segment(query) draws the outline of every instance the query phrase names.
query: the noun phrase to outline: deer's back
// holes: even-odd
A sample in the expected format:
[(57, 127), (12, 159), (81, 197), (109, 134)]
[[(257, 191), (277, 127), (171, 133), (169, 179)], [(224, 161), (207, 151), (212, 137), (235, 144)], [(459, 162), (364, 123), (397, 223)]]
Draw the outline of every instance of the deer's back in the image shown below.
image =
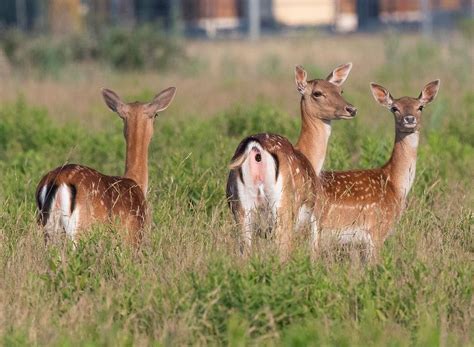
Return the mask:
[(387, 172), (382, 168), (378, 169), (346, 171), (337, 172), (331, 171), (321, 172), (321, 183), (324, 194), (319, 195), (317, 204), (320, 215), (320, 226), (324, 229), (336, 229), (359, 228), (372, 231), (373, 237), (384, 238), (392, 226), (400, 211), (400, 205), (397, 199), (393, 185)]
[[(249, 143), (256, 142), (266, 151), (271, 154), (275, 163), (276, 170), (275, 174), (276, 178), (282, 177), (284, 181), (283, 185), (285, 190), (295, 192), (293, 197), (295, 205), (307, 202), (310, 206), (314, 205), (314, 192), (318, 190), (316, 187), (319, 181), (308, 159), (299, 150), (295, 149), (289, 140), (282, 136), (270, 133), (263, 133), (250, 136), (241, 141), (236, 150), (232, 159), (234, 160), (244, 154)], [(230, 171), (227, 187), (227, 197), (235, 196), (237, 180), (242, 180), (242, 168)]]
[(143, 228), (147, 219), (147, 210), (145, 197), (143, 192), (136, 182), (130, 179), (117, 176), (110, 176), (102, 174), (96, 170), (85, 166), (74, 164), (70, 164), (53, 169), (43, 177), (37, 187), (36, 196), (40, 212), (44, 207), (40, 202), (47, 199), (41, 197), (44, 188), (46, 193), (53, 193), (61, 185), (69, 186), (71, 193), (71, 214), (74, 209), (79, 209), (80, 217), (80, 229), (86, 228), (95, 222), (109, 222), (118, 219), (121, 225), (130, 230), (139, 230)]

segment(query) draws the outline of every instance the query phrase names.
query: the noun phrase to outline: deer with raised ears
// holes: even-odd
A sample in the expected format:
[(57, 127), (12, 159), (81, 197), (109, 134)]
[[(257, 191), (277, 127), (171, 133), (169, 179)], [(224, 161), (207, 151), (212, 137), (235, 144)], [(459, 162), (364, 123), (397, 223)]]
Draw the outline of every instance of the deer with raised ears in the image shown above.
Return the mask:
[[(406, 97), (394, 99), (388, 91), (382, 86), (372, 83), (371, 87), (372, 93), (378, 103), (387, 108), (393, 113), (395, 120), (395, 142), (391, 157), (385, 165), (376, 169), (335, 172), (322, 172), (320, 177), (324, 194), (319, 195), (315, 213), (317, 216), (319, 233), (336, 236), (340, 243), (360, 242), (366, 245), (369, 258), (377, 254), (386, 238), (392, 231), (397, 221), (405, 208), (407, 196), (414, 182), (422, 111), (425, 106), (435, 99), (441, 82), (437, 80), (426, 84), (418, 98)], [(317, 250), (319, 236), (314, 242)]]
[(124, 133), (126, 144), (126, 159), (124, 176), (108, 176), (88, 167), (75, 164), (70, 164), (59, 167), (46, 174), (39, 183), (36, 192), (36, 197), (38, 212), (38, 222), (44, 229), (46, 239), (56, 234), (63, 232), (72, 240), (76, 240), (78, 233), (82, 232), (95, 223), (109, 223), (118, 221), (121, 228), (126, 231), (126, 238), (131, 244), (136, 245), (140, 243), (143, 229), (148, 221), (146, 197), (148, 186), (148, 149), (153, 133), (153, 124), (158, 113), (166, 109), (174, 98), (176, 88), (171, 87), (159, 93), (150, 103), (142, 103), (138, 102), (128, 103), (123, 102), (115, 92), (107, 89), (102, 89), (102, 95), (106, 104), (110, 109), (118, 114), (124, 123)]
[(331, 134), (331, 122), (334, 120), (354, 118), (358, 110), (341, 96), (343, 92), (341, 87), (347, 78), (352, 68), (352, 63), (348, 63), (335, 68), (326, 79), (316, 79), (308, 81), (306, 72), (301, 66), (297, 66), (295, 70), (295, 78), (297, 89), (301, 95), (301, 99), (300, 103), (302, 124), (300, 135), (295, 147), (300, 150), (308, 159), (311, 163), (317, 175), (319, 175), (323, 166), (326, 155), (328, 141)]
[[(293, 226), (299, 227), (305, 224), (310, 224), (312, 229), (316, 230), (314, 215), (315, 193), (318, 189), (318, 178), (314, 168), (323, 164), (328, 135), (327, 126), (333, 120), (355, 117), (356, 109), (344, 100), (340, 87), (347, 77), (352, 65), (346, 64), (335, 69), (326, 80), (318, 79), (307, 81), (307, 75), (303, 68), (299, 66), (295, 69), (297, 88), (302, 95), (301, 107), (302, 129), (296, 148), (287, 139), (279, 135), (267, 133), (259, 134), (247, 137), (239, 144), (231, 161), (227, 189), (227, 197), (236, 222), (241, 225), (243, 237), (242, 252), (251, 246), (254, 230), (255, 219), (262, 209), (270, 211), (268, 224), (273, 230), (277, 245), (283, 258), (288, 257), (291, 246)], [(320, 152), (320, 145), (324, 150)]]

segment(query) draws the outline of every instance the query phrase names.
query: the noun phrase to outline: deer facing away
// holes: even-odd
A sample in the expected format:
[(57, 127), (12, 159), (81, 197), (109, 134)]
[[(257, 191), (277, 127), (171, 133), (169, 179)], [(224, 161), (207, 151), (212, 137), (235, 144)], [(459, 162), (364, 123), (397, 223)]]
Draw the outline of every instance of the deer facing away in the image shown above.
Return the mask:
[(128, 103), (123, 102), (115, 92), (107, 89), (102, 89), (102, 95), (107, 106), (121, 117), (124, 123), (124, 133), (126, 144), (126, 159), (124, 176), (108, 176), (88, 167), (75, 164), (70, 164), (59, 167), (49, 172), (42, 178), (37, 187), (36, 194), (38, 213), (38, 222), (44, 229), (46, 239), (64, 231), (68, 237), (75, 240), (80, 232), (84, 231), (93, 224), (99, 222), (106, 223), (119, 220), (121, 226), (127, 233), (126, 238), (132, 245), (138, 245), (141, 239), (143, 229), (148, 221), (146, 198), (148, 179), (148, 149), (153, 133), (153, 126), (156, 115), (167, 108), (175, 95), (176, 88), (171, 87), (159, 93), (150, 103), (142, 103), (138, 102)]
[[(395, 119), (395, 142), (391, 157), (385, 165), (376, 169), (335, 172), (322, 172), (320, 177), (324, 194), (320, 195), (316, 207), (317, 223), (320, 234), (336, 235), (340, 243), (360, 242), (366, 245), (369, 257), (374, 255), (373, 251), (377, 252), (393, 228), (395, 223), (405, 208), (407, 195), (414, 183), (422, 109), (436, 97), (441, 81), (437, 80), (426, 84), (418, 98), (406, 97), (394, 99), (388, 91), (382, 86), (372, 83), (371, 90), (377, 102), (391, 111)], [(314, 241), (317, 249), (319, 236)]]
[[(306, 71), (298, 66), (295, 71), (298, 91), (302, 94), (301, 106), (302, 130), (295, 148), (288, 139), (279, 135), (266, 133), (250, 136), (241, 141), (236, 150), (230, 165), (230, 171), (227, 183), (227, 197), (236, 222), (241, 225), (243, 237), (242, 252), (251, 246), (254, 230), (254, 222), (263, 209), (270, 212), (268, 223), (272, 228), (278, 247), (283, 258), (288, 256), (291, 246), (293, 224), (300, 226), (308, 222), (315, 231), (315, 222), (313, 214), (315, 199), (315, 192), (319, 190), (317, 176), (313, 167), (318, 165), (321, 155), (324, 159), (326, 143), (320, 144), (318, 134), (327, 130), (327, 125), (331, 120), (355, 117), (356, 109), (344, 100), (340, 87), (347, 77), (352, 65), (346, 64), (337, 68), (325, 79), (315, 79), (308, 82)], [(304, 155), (315, 149), (316, 155)], [(324, 148), (323, 153), (319, 153), (320, 147)]]

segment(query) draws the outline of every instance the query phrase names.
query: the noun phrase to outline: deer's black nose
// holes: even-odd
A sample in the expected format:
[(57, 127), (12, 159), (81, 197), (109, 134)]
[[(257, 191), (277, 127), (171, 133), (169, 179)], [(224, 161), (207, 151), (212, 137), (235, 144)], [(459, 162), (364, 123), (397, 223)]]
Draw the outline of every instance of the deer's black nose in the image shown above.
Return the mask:
[(415, 123), (415, 119), (416, 120), (414, 116), (410, 115), (404, 117), (404, 122), (408, 124), (412, 124)]
[(357, 111), (357, 110), (354, 106), (350, 105), (349, 105), (345, 107), (345, 109), (353, 118), (356, 115)]

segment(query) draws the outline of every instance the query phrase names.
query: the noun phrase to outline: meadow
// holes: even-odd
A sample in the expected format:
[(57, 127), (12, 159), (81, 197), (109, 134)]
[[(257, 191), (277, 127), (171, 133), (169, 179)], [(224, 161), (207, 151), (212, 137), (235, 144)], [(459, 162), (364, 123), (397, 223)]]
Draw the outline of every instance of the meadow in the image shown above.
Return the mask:
[[(16, 67), (0, 56), (0, 312), (0, 344), (7, 346), (32, 345), (64, 346), (83, 345), (147, 345), (390, 346), (474, 346), (473, 299), (474, 259), (473, 207), (474, 153), (474, 87), (472, 38), (455, 32), (429, 41), (416, 35), (396, 34), (333, 36), (310, 32), (292, 38), (266, 38), (259, 42), (225, 41), (208, 42), (183, 41), (183, 57), (159, 70), (150, 67), (140, 70), (106, 66), (102, 62), (85, 61), (40, 69), (30, 66)], [(383, 164), (389, 157), (393, 143), (393, 115), (376, 104), (368, 88), (371, 81), (384, 85), (396, 96), (417, 96), (426, 83), (440, 77), (441, 87), (437, 99), (424, 110), (416, 178), (407, 209), (391, 238), (386, 241), (379, 262), (363, 265), (356, 257), (337, 250), (323, 250), (317, 260), (311, 260), (303, 235), (290, 260), (283, 264), (277, 257), (271, 239), (260, 238), (248, 260), (239, 256), (236, 230), (224, 197), (229, 161), (240, 139), (255, 132), (272, 131), (296, 141), (299, 131), (299, 97), (294, 84), (293, 66), (301, 63), (312, 77), (325, 77), (335, 66), (352, 60), (354, 67), (344, 86), (344, 97), (359, 109), (355, 120), (334, 122), (325, 169), (369, 168)], [(153, 221), (138, 252), (125, 245), (112, 227), (98, 227), (80, 240), (75, 250), (70, 243), (46, 245), (36, 224), (34, 193), (38, 181), (46, 171), (68, 162), (85, 164), (111, 175), (123, 174), (125, 150), (121, 119), (107, 109), (100, 96), (100, 87), (108, 86), (130, 101), (151, 99), (154, 93), (173, 85), (178, 87), (177, 96), (168, 110), (158, 117), (150, 150), (150, 181), (148, 194)]]

